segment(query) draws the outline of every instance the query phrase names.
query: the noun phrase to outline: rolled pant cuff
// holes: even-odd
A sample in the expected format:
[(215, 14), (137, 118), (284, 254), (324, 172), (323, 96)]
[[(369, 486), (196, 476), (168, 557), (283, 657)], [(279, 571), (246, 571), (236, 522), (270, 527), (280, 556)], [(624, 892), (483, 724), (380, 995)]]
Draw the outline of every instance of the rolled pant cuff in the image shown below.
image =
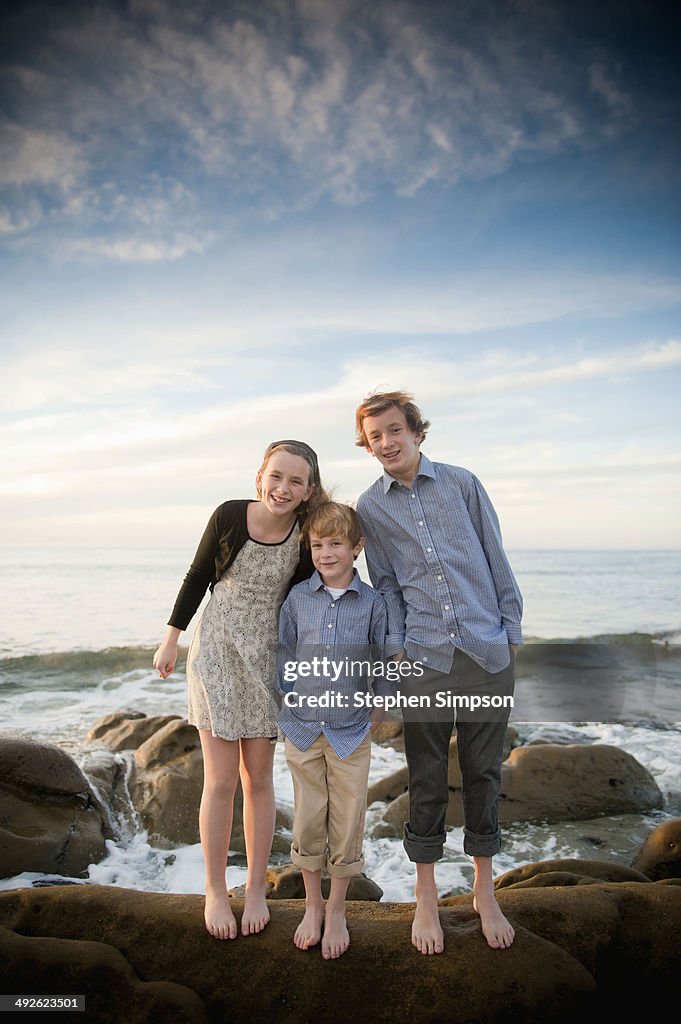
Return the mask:
[(326, 865), (326, 869), (330, 877), (345, 878), (352, 877), (362, 873), (364, 866), (364, 857), (354, 863), (341, 863), (335, 864), (328, 860)]
[(498, 829), (496, 833), (484, 835), (476, 834), (464, 828), (464, 835), (463, 848), (465, 853), (470, 856), (477, 857), (492, 857), (500, 851), (501, 847), (501, 833)]
[(404, 824), (403, 845), (410, 861), (417, 863), (433, 863), (442, 858), (446, 836), (446, 832), (430, 837), (421, 837), (416, 835), (409, 830), (407, 823)]
[(312, 872), (326, 869), (327, 865), (327, 854), (313, 855), (307, 855), (301, 854), (291, 846), (291, 860), (293, 864), (302, 869)]

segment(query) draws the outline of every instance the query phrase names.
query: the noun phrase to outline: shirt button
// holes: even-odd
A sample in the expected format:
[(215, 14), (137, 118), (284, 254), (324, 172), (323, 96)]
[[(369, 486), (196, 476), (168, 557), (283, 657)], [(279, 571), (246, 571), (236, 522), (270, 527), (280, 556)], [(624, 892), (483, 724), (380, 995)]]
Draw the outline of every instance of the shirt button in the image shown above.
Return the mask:
[(328, 628), (333, 628), (333, 624), (332, 623), (328, 623)]
[(422, 658), (423, 662), (427, 662), (428, 660), (427, 656), (425, 656)]
[(413, 493), (412, 492), (410, 496), (413, 500), (415, 498), (415, 494)]
[(327, 644), (326, 647), (327, 650), (330, 650), (331, 649), (331, 645), (329, 644)]
[(445, 610), (449, 610), (449, 605), (445, 604), (447, 605), (444, 606)]
[(428, 547), (427, 550), (428, 553), (432, 552), (432, 548), (430, 547)]
[(450, 633), (450, 636), (451, 638), (455, 638), (456, 634), (454, 633)]
[(423, 525), (423, 521), (419, 521), (418, 524), (418, 525), (422, 526)]
[(326, 725), (326, 723), (323, 719), (320, 723), (321, 727), (322, 726)]
[(438, 575), (437, 577), (438, 581), (441, 581), (443, 577), (441, 576), (443, 575)]
[(335, 608), (335, 603), (333, 603), (329, 606), (332, 608)]

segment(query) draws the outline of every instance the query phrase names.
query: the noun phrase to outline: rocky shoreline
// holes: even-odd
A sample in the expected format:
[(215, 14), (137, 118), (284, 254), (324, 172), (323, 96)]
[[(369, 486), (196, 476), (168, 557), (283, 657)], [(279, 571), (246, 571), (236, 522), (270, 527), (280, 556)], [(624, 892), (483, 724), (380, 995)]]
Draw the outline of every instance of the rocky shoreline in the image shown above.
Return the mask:
[[(654, 829), (630, 866), (592, 859), (545, 860), (510, 870), (495, 880), (500, 904), (516, 929), (516, 940), (509, 950), (491, 950), (483, 938), (470, 895), (451, 895), (439, 901), (447, 948), (441, 956), (422, 957), (409, 943), (413, 904), (381, 903), (382, 890), (371, 879), (359, 877), (349, 895), (350, 950), (337, 961), (325, 962), (317, 950), (297, 951), (291, 939), (301, 913), (302, 879), (291, 863), (270, 868), (268, 878), (272, 920), (262, 934), (220, 943), (205, 931), (201, 895), (173, 895), (91, 884), (50, 884), (48, 880), (0, 893), (0, 975), (3, 993), (86, 994), (86, 1013), (97, 1022), (254, 1021), (343, 1022), (359, 1017), (381, 1022), (405, 1016), (419, 1023), (577, 1021), (587, 1013), (647, 1012), (677, 994), (681, 963), (677, 938), (681, 931), (681, 819), (672, 819)], [(96, 722), (88, 735), (89, 750), (80, 766), (61, 749), (14, 735), (0, 736), (0, 875), (7, 878), (26, 870), (86, 878), (88, 866), (106, 856), (107, 842), (122, 829), (144, 829), (161, 849), (198, 842), (196, 813), (203, 781), (199, 736), (182, 718), (122, 711)], [(640, 813), (663, 806), (662, 794), (649, 772), (625, 751), (603, 744), (521, 743), (515, 729), (509, 727), (502, 779), (502, 821), (565, 821)], [(406, 772), (399, 769), (371, 786), (373, 836), (401, 832), (406, 800)], [(462, 820), (456, 739), (451, 743), (449, 825)], [(274, 850), (284, 854), (289, 846), (290, 810), (279, 808)], [(377, 739), (400, 748), (400, 724), (387, 722)], [(240, 811), (237, 807), (233, 848), (243, 847)], [(243, 907), (238, 888), (231, 893), (237, 919)]]
[[(114, 1024), (239, 1021), (344, 1024), (357, 1018), (389, 1023), (403, 1018), (420, 1024), (519, 1022), (534, 1024), (574, 1022), (596, 1013), (619, 1014), (626, 1008), (625, 1021), (660, 1009), (678, 996), (681, 887), (677, 882), (593, 882), (589, 884), (500, 890), (498, 900), (517, 931), (515, 943), (505, 951), (487, 947), (469, 896), (453, 897), (441, 911), (446, 947), (442, 955), (424, 957), (410, 945), (411, 904), (349, 903), (350, 950), (336, 961), (323, 961), (318, 949), (302, 952), (290, 941), (301, 912), (297, 900), (273, 901), (271, 921), (262, 934), (221, 942), (211, 938), (204, 928), (202, 897), (150, 893), (86, 884), (0, 893), (0, 945), (5, 991), (33, 993), (85, 993), (87, 1019)], [(237, 919), (243, 903), (233, 900)]]

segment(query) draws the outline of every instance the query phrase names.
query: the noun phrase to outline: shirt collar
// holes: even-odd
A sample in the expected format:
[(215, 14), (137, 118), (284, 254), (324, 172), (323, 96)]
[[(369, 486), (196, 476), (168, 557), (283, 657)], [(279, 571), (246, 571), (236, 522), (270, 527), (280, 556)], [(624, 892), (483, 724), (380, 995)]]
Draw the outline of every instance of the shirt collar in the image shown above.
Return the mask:
[[(433, 465), (426, 455), (421, 452), (420, 457), (419, 468), (415, 477), (426, 476), (431, 478), (435, 478), (435, 473)], [(384, 469), (382, 480), (384, 493), (388, 492), (394, 483), (400, 484), (402, 487), (406, 486), (392, 476)]]
[[(325, 585), (318, 571), (314, 570), (313, 574), (309, 579), (309, 589), (314, 592), (316, 592), (325, 587)], [(359, 593), (361, 584), (361, 580), (356, 568), (353, 568), (353, 577), (346, 590), (353, 590)]]

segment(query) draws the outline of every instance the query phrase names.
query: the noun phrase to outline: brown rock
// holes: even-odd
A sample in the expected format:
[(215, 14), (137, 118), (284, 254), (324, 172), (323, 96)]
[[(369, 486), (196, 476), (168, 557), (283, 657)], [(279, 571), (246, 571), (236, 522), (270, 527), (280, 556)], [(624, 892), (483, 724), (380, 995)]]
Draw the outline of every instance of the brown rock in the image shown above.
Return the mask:
[[(181, 718), (169, 722), (151, 736), (136, 749), (129, 785), (132, 801), (139, 814), (143, 827), (148, 830), (150, 843), (164, 847), (176, 844), (193, 844), (199, 841), (198, 826), (198, 814), (203, 784), (203, 763), (198, 730)], [(239, 823), (235, 822), (235, 835), (239, 830)]]
[(632, 862), (632, 868), (641, 872), (654, 881), (666, 879), (681, 879), (681, 818), (676, 818), (665, 822), (655, 828), (650, 834)]
[[(301, 870), (291, 863), (268, 869), (266, 877), (267, 881), (267, 899), (305, 899), (305, 889)], [(361, 874), (352, 877), (348, 888), (347, 899), (354, 901), (379, 901), (384, 893), (379, 886), (365, 875)], [(330, 877), (323, 871), (321, 881), (323, 898), (328, 898), (330, 887)], [(233, 896), (243, 896), (242, 887), (230, 891)]]
[(132, 712), (123, 710), (105, 716), (97, 721), (87, 734), (87, 739), (92, 742), (97, 741), (103, 744), (112, 751), (130, 750), (136, 749), (150, 738), (156, 732), (173, 720), (181, 720), (179, 715), (169, 715), (147, 716), (137, 712)]
[[(629, 881), (648, 882), (646, 875), (618, 863), (593, 860), (573, 859), (558, 859), (536, 862), (512, 869), (495, 879), (495, 888), (499, 889), (527, 885), (536, 885), (585, 884), (596, 881), (618, 882)], [(558, 875), (565, 876), (564, 880), (557, 880)]]
[[(31, 976), (30, 992), (55, 991), (54, 964), (59, 955), (43, 945), (46, 940), (102, 945), (119, 952), (131, 969), (120, 989), (105, 970), (100, 981), (89, 965), (98, 963), (86, 948), (81, 987), (94, 1002), (106, 988), (106, 1020), (149, 1021), (149, 1002), (139, 1005), (130, 998), (138, 990), (135, 979), (165, 986), (157, 995), (175, 1009), (189, 988), (199, 1000), (187, 1013), (188, 1022), (204, 1003), (211, 1020), (291, 1023), (305, 1021), (345, 1024), (352, 1019), (368, 1019), (383, 1024), (406, 1018), (416, 1024), (497, 1024), (500, 1020), (537, 1024), (570, 1024), (627, 1006), (627, 1019), (660, 1012), (678, 992), (678, 935), (681, 930), (681, 887), (656, 883), (601, 883), (583, 887), (500, 890), (499, 903), (516, 930), (516, 942), (507, 950), (492, 950), (485, 942), (469, 897), (459, 897), (440, 911), (446, 946), (443, 955), (423, 957), (410, 944), (413, 904), (348, 903), (351, 946), (339, 960), (324, 962), (317, 948), (302, 954), (290, 941), (300, 919), (299, 901), (271, 900), (271, 921), (261, 934), (222, 943), (208, 935), (203, 920), (203, 898), (84, 885), (0, 892), (0, 924), (25, 941), (10, 945), (12, 962), (1, 961), (5, 985), (15, 992), (15, 978)], [(232, 901), (239, 920), (243, 902)], [(102, 964), (112, 963), (111, 954), (104, 953)], [(183, 1019), (160, 1014), (159, 1020)]]
[(394, 801), (399, 796), (407, 791), (408, 781), (408, 770), (405, 764), (405, 766), (369, 786), (367, 796), (367, 804), (370, 805), (375, 801), (386, 802)]
[(105, 854), (105, 840), (112, 836), (106, 814), (77, 764), (67, 753), (52, 745), (39, 743), (21, 736), (8, 734), (0, 738), (0, 877), (10, 877), (24, 871), (49, 872), (76, 876), (84, 873), (90, 863), (99, 861)]
[(598, 744), (587, 745), (577, 744), (562, 745), (545, 744), (537, 746), (515, 748), (503, 766), (499, 810), (501, 822), (536, 820), (548, 821), (590, 819), (603, 815), (640, 812), (661, 806), (664, 798), (650, 773), (632, 755), (613, 746)]
[(27, 938), (1, 926), (0, 931), (0, 956), (7, 979), (11, 978), (15, 990), (33, 995), (62, 993), (85, 994), (85, 1012), (81, 1015), (102, 1024), (120, 1024), (120, 1020), (133, 1021), (160, 1020), (168, 1024), (194, 1021), (200, 1024), (209, 1020), (204, 1003), (191, 988), (163, 980), (147, 982), (140, 979), (122, 953), (113, 946), (102, 942), (45, 937)]

